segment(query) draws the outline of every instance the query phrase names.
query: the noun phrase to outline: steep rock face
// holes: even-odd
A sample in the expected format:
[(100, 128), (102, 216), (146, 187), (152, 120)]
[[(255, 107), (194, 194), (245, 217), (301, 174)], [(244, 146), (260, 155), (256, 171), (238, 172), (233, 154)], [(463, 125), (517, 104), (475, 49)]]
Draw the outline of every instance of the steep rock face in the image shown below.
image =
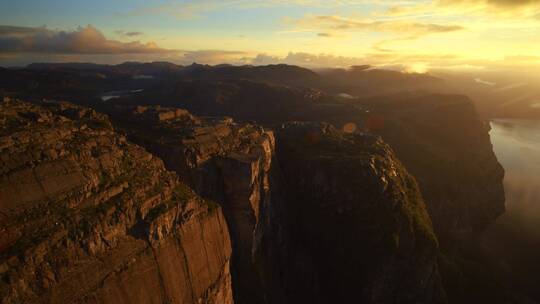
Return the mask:
[[(351, 99), (344, 102), (329, 98), (328, 94), (306, 94), (301, 90), (280, 86), (242, 81), (213, 83), (192, 81), (183, 81), (165, 90), (161, 88), (147, 91), (118, 101), (127, 104), (164, 104), (182, 107), (201, 115), (228, 115), (238, 120), (254, 120), (265, 125), (276, 125), (290, 120), (307, 121), (323, 121), (331, 123), (340, 128), (352, 123), (356, 126), (356, 130), (363, 130), (380, 135), (395, 151), (399, 159), (418, 180), (437, 234), (443, 243), (459, 243), (481, 231), (504, 212), (503, 170), (493, 153), (486, 124), (481, 121), (471, 101), (465, 96), (442, 94), (428, 94), (420, 92), (405, 92), (369, 98)], [(387, 79), (402, 80), (409, 77), (404, 74), (359, 69), (357, 75), (373, 74), (375, 80), (382, 76), (380, 86), (388, 86)], [(426, 77), (427, 84), (438, 80)]]
[(229, 266), (231, 249), (227, 226), (219, 206), (198, 197), (191, 189), (179, 182), (177, 176), (164, 168), (163, 163), (140, 147), (126, 142), (125, 138), (115, 133), (106, 117), (90, 110), (63, 103), (46, 104), (42, 106), (16, 101), (5, 100), (0, 106), (0, 277), (0, 298), (6, 303), (233, 303)]
[(378, 117), (378, 124), (372, 124), (374, 132), (380, 134), (395, 150), (398, 157), (418, 181), (437, 234), (445, 247), (453, 246), (477, 234), (504, 212), (505, 195), (503, 186), (504, 170), (497, 160), (489, 138), (489, 125), (480, 120), (471, 101), (466, 96), (446, 95), (427, 95), (405, 100), (379, 100), (370, 105), (373, 115)]
[[(306, 102), (298, 109), (283, 102), (283, 106), (276, 112), (267, 110), (267, 101), (259, 99), (255, 93), (250, 93), (245, 99), (255, 104), (260, 103), (258, 108), (252, 106), (249, 113), (244, 112), (243, 105), (221, 113), (220, 107), (203, 107), (198, 113), (221, 114), (228, 113), (237, 119), (252, 119), (257, 120), (264, 116), (263, 122), (271, 124), (281, 122), (288, 119), (322, 121), (327, 121), (338, 127), (350, 125), (355, 126), (354, 131), (363, 131), (380, 135), (392, 148), (399, 159), (413, 176), (417, 179), (436, 233), (444, 253), (452, 260), (463, 260), (465, 250), (469, 251), (475, 243), (474, 237), (480, 233), (504, 211), (504, 192), (502, 183), (504, 172), (493, 152), (488, 133), (488, 126), (480, 120), (470, 100), (464, 96), (406, 93), (348, 102), (344, 104)], [(466, 282), (472, 288), (477, 285), (473, 268), (466, 281), (463, 277), (464, 268), (471, 268), (466, 265), (450, 265), (454, 274), (450, 275), (458, 286)], [(173, 104), (187, 104), (191, 99), (172, 98)], [(465, 297), (470, 294), (468, 287), (459, 287), (461, 294)], [(146, 98), (142, 102), (162, 100)]]
[(439, 264), (443, 281), (449, 300), (453, 303), (504, 302), (509, 290), (500, 284), (480, 254), (478, 238), (488, 225), (504, 212), (505, 195), (503, 186), (504, 170), (497, 160), (492, 148), (489, 136), (489, 125), (480, 120), (471, 101), (466, 96), (446, 95), (427, 95), (413, 98), (380, 100), (375, 101), (370, 106), (372, 118), (372, 131), (381, 135), (395, 150), (397, 155), (411, 173), (417, 178), (438, 238), (440, 242), (442, 253), (439, 260)]
[(279, 275), (276, 270), (278, 259), (276, 251), (280, 240), (279, 224), (275, 214), (279, 204), (273, 181), (272, 160), (274, 156), (274, 135), (258, 126), (246, 124), (236, 124), (229, 118), (198, 118), (181, 109), (157, 107), (139, 107), (118, 107), (110, 113), (119, 127), (126, 131), (131, 140), (145, 147), (163, 159), (168, 169), (176, 171), (201, 196), (214, 200), (222, 206), (231, 234), (233, 248), (232, 267), (233, 286), (236, 303), (255, 303), (282, 302)]
[(375, 136), (345, 134), (324, 123), (287, 123), (277, 133), (277, 155), (282, 168), (287, 190), (291, 196), (286, 206), (295, 248), (290, 248), (294, 256), (285, 270), (290, 278), (288, 296), (295, 302), (327, 303), (437, 303), (445, 301), (437, 266), (438, 245), (417, 184), (396, 158), (390, 148)]

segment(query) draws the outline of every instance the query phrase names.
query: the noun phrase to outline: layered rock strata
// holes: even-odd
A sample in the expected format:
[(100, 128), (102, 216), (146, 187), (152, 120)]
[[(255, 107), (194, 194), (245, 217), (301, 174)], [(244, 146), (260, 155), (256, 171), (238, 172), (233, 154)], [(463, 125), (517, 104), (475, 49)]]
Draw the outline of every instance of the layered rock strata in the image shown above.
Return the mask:
[(198, 196), (172, 173), (164, 168), (162, 161), (116, 133), (106, 117), (91, 110), (64, 103), (38, 105), (17, 101), (5, 100), (0, 106), (0, 296), (4, 303), (233, 303), (229, 267), (231, 250), (228, 229), (219, 206)]
[(232, 268), (233, 286), (236, 303), (265, 303), (282, 301), (281, 282), (277, 268), (283, 240), (278, 212), (281, 205), (273, 173), (274, 143), (273, 133), (255, 125), (247, 124), (238, 124), (229, 118), (198, 118), (181, 109), (161, 107), (120, 107), (110, 111), (115, 123), (126, 132), (131, 140), (143, 146), (163, 159), (168, 169), (176, 171), (199, 195), (217, 202), (222, 206), (231, 234), (233, 249)]

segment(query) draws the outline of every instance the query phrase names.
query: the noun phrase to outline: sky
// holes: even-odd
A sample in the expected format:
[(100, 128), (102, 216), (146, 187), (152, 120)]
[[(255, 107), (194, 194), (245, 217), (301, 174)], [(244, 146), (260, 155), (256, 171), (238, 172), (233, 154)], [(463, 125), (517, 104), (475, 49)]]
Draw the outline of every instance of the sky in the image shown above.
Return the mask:
[(310, 67), (341, 67), (364, 64), (421, 72), (439, 68), (468, 70), (510, 67), (514, 68), (535, 67), (540, 63), (540, 0), (291, 0), (94, 0), (88, 1), (46, 0), (0, 0), (0, 66), (20, 66), (35, 62), (77, 62), (120, 63), (126, 61), (168, 61), (180, 64), (203, 63), (260, 64), (287, 63)]

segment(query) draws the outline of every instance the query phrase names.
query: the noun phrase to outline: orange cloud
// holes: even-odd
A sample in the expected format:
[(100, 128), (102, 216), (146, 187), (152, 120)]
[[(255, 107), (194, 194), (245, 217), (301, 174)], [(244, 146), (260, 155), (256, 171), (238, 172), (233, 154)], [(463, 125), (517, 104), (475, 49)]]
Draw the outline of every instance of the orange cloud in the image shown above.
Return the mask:
[(538, 5), (538, 0), (439, 0), (440, 4), (446, 5), (451, 4), (461, 4), (482, 3), (488, 5), (494, 6), (505, 7), (520, 7), (532, 5)]
[(374, 21), (366, 19), (362, 19), (348, 18), (336, 15), (318, 15), (316, 16), (307, 16), (301, 19), (292, 21), (297, 27), (303, 30), (309, 30), (354, 31), (366, 31), (390, 33), (409, 36), (407, 37), (418, 37), (435, 33), (442, 33), (459, 31), (465, 28), (459, 25), (450, 25), (430, 23), (415, 22), (399, 20)]
[(161, 53), (174, 52), (174, 51), (161, 48), (154, 42), (142, 43), (138, 41), (124, 42), (107, 39), (104, 34), (92, 26), (89, 25), (85, 27), (80, 27), (74, 31), (61, 31), (51, 30), (44, 27), (28, 27), (0, 26), (0, 53), (37, 53), (60, 54), (128, 54)]
[(139, 36), (143, 35), (143, 32), (135, 31), (126, 31), (128, 32), (121, 30), (116, 30), (115, 33), (122, 36), (132, 37)]
[(433, 1), (418, 4), (400, 5), (391, 7), (382, 15), (391, 16), (417, 16), (426, 15), (447, 16), (451, 15), (460, 16), (493, 16), (509, 18), (538, 18), (540, 11), (540, 1), (536, 0), (431, 0)]

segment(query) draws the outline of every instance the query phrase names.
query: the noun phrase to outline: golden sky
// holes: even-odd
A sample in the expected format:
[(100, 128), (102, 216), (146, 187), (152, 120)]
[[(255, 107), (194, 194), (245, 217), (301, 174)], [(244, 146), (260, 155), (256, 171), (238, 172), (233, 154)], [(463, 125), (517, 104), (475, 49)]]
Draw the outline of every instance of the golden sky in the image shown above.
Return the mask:
[(184, 64), (195, 62), (203, 63), (264, 64), (281, 62), (312, 67), (345, 66), (356, 64), (369, 64), (420, 72), (435, 68), (456, 69), (475, 69), (537, 66), (540, 60), (540, 1), (536, 0), (327, 0), (269, 0), (265, 1), (253, 0), (154, 0), (112, 1), (20, 0), (15, 3), (0, 3), (0, 65), (19, 65), (37, 61), (83, 61), (113, 63), (129, 60), (164, 60)]

